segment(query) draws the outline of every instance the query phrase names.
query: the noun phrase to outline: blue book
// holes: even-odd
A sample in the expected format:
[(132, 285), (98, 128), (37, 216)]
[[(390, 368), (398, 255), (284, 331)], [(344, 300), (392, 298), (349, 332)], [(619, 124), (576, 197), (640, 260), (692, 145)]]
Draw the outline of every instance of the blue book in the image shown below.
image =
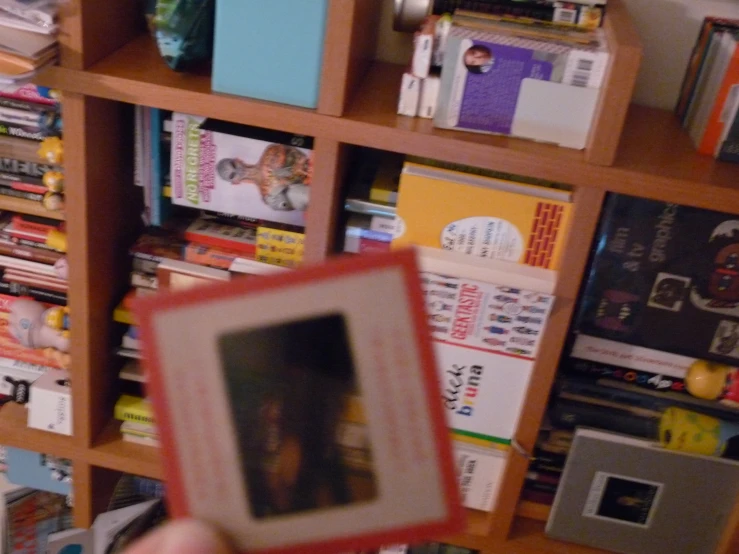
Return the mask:
[(54, 493), (68, 495), (71, 491), (71, 467), (69, 463), (58, 458), (49, 457), (35, 452), (8, 447), (6, 451), (7, 475), (8, 481), (13, 484)]
[(168, 177), (170, 161), (170, 141), (165, 141), (165, 121), (171, 117), (171, 113), (151, 107), (148, 111), (150, 119), (151, 144), (150, 177), (151, 184), (150, 193), (150, 223), (154, 226), (160, 226), (166, 223), (171, 211), (171, 199), (164, 197), (164, 186)]
[(316, 108), (318, 100), (328, 0), (282, 0), (274, 2), (265, 2), (261, 0), (217, 0), (212, 87), (215, 91), (310, 108)]

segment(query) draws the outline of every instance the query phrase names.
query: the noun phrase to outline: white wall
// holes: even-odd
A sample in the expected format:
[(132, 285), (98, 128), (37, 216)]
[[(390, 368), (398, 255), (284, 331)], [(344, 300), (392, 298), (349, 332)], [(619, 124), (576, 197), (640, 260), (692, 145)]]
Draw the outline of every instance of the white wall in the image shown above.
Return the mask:
[[(675, 104), (689, 56), (704, 16), (709, 15), (739, 18), (739, 0), (623, 0), (627, 6), (643, 40), (644, 56), (634, 96), (634, 102), (668, 109), (672, 109)], [(410, 53), (410, 36), (392, 32), (392, 0), (383, 0), (383, 12), (377, 58), (396, 63), (405, 63)]]

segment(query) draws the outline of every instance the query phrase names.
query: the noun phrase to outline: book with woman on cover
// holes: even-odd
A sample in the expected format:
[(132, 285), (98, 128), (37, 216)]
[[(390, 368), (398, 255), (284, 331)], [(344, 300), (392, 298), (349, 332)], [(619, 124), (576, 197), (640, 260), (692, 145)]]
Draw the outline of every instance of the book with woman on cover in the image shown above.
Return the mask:
[(217, 522), (241, 550), (251, 552), (339, 552), (400, 542), (416, 542), (459, 529), (462, 521), (456, 481), (415, 258), (411, 249), (387, 254), (344, 259), (284, 273), (204, 286), (198, 289), (143, 298), (136, 304), (149, 386), (164, 452), (169, 503), (173, 517), (196, 517)]

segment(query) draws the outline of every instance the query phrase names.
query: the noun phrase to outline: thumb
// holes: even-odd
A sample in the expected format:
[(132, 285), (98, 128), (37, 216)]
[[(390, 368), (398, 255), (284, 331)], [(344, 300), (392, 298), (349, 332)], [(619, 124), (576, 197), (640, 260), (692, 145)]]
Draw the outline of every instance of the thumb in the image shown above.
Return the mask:
[(124, 554), (234, 554), (235, 550), (229, 545), (225, 538), (218, 533), (214, 528), (203, 522), (195, 520), (178, 520), (166, 523), (145, 536), (140, 540), (134, 543)]

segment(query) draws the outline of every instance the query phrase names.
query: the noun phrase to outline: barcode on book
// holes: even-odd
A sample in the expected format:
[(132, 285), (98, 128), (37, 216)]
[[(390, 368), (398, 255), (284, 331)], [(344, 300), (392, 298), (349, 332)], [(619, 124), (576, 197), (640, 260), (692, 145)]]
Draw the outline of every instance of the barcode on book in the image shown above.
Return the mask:
[(587, 87), (589, 82), (593, 66), (593, 60), (580, 59), (577, 63), (576, 69), (573, 75), (571, 85), (582, 87)]
[(557, 23), (562, 23), (575, 24), (577, 17), (577, 11), (573, 9), (557, 8), (554, 12), (553, 17), (553, 21)]

